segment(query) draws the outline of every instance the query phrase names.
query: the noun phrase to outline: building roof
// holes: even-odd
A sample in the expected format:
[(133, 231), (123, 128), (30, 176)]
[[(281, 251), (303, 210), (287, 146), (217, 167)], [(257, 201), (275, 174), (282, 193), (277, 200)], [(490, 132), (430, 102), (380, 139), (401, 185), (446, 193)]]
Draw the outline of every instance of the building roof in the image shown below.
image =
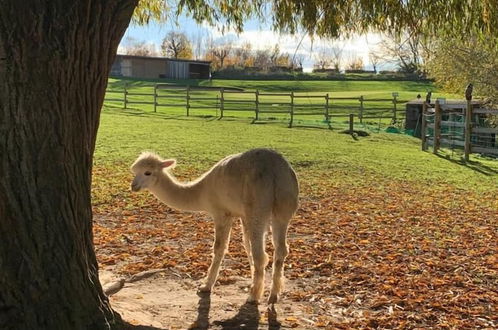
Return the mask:
[(166, 61), (185, 62), (199, 64), (209, 65), (212, 61), (202, 61), (190, 59), (179, 59), (173, 58), (161, 57), (145, 56), (131, 55), (117, 54), (116, 57), (126, 58), (133, 59), (133, 58), (138, 59), (162, 60)]

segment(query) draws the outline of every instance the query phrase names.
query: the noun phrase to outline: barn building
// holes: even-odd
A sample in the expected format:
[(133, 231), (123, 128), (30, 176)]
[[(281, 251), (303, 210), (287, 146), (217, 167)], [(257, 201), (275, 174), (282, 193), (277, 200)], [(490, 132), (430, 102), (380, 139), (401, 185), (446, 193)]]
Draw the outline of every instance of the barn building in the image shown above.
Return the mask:
[(129, 55), (117, 55), (113, 64), (111, 71), (111, 76), (123, 77), (146, 78), (190, 79), (209, 79), (211, 62), (207, 61), (203, 61), (179, 59), (160, 57), (152, 57)]

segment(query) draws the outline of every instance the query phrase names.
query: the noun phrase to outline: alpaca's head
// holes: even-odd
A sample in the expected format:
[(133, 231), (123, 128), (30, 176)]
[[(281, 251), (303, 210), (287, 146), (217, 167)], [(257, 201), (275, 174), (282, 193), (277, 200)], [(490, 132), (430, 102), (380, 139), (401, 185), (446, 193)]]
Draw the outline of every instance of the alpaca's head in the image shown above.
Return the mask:
[(148, 152), (144, 152), (136, 160), (131, 167), (131, 171), (135, 176), (131, 185), (132, 191), (139, 191), (143, 189), (149, 189), (154, 186), (157, 182), (159, 176), (163, 174), (164, 169), (173, 167), (176, 163), (174, 159), (164, 160), (157, 155), (153, 153)]

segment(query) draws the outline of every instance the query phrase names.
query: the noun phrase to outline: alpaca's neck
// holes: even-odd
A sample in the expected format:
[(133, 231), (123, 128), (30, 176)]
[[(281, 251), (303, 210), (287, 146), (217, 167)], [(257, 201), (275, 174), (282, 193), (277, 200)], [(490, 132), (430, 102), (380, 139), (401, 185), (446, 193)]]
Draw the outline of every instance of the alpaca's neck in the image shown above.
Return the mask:
[(202, 199), (202, 188), (203, 186), (202, 181), (196, 181), (192, 183), (182, 184), (169, 174), (163, 171), (159, 177), (157, 182), (154, 186), (149, 188), (150, 192), (152, 193), (160, 200), (171, 207), (183, 210), (199, 211), (204, 210)]

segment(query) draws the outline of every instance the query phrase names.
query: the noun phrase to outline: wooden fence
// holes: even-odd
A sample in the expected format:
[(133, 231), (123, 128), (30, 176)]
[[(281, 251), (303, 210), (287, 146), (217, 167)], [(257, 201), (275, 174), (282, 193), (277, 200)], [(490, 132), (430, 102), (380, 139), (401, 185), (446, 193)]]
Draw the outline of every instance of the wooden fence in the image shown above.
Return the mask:
[(423, 106), (421, 135), (422, 139), (422, 150), (426, 151), (429, 145), (433, 147), (433, 152), (436, 154), (441, 147), (446, 147), (452, 149), (464, 149), (464, 159), (468, 162), (470, 153), (480, 153), (490, 155), (498, 156), (498, 128), (493, 126), (491, 116), (498, 116), (498, 109), (490, 109), (475, 106), (470, 100), (457, 103), (445, 104), (438, 101), (432, 106), (424, 102)]
[(246, 112), (253, 114), (253, 122), (264, 120), (264, 116), (279, 115), (288, 115), (288, 124), (290, 128), (296, 125), (296, 119), (309, 118), (310, 116), (319, 117), (331, 128), (331, 119), (335, 117), (345, 118), (352, 121), (355, 115), (361, 124), (366, 120), (376, 120), (387, 119), (391, 122), (396, 122), (400, 117), (404, 117), (405, 110), (398, 105), (408, 101), (399, 100), (395, 92), (392, 98), (368, 98), (363, 96), (353, 97), (335, 97), (328, 93), (319, 95), (315, 94), (288, 92), (274, 92), (248, 91), (232, 88), (195, 87), (189, 86), (178, 86), (157, 83), (148, 90), (143, 87), (136, 92), (125, 84), (123, 90), (111, 89), (107, 90), (105, 102), (121, 102), (124, 109), (138, 105), (150, 105), (155, 113), (162, 108), (184, 108), (188, 117), (200, 109), (214, 109), (219, 117), (223, 118), (227, 113)]

